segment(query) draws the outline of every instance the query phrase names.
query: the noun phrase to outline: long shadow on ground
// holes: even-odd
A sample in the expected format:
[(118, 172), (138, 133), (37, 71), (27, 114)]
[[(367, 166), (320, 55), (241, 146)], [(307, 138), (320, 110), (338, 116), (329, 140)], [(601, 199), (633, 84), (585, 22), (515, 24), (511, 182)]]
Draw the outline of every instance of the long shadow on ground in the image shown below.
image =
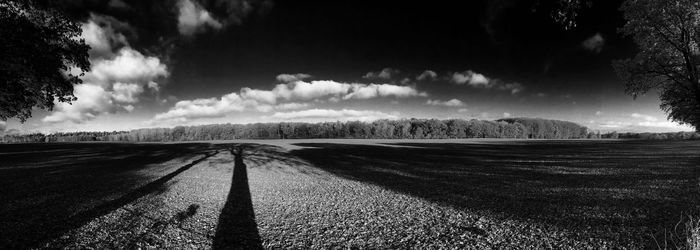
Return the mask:
[[(106, 214), (143, 196), (166, 189), (168, 181), (197, 163), (212, 155), (210, 144), (128, 144), (106, 143), (85, 143), (73, 144), (62, 143), (58, 144), (21, 144), (0, 146), (0, 187), (0, 198), (3, 202), (0, 207), (0, 249), (21, 249), (37, 247), (73, 229), (78, 228), (95, 218)], [(174, 161), (168, 164), (159, 163)]]
[(236, 150), (231, 149), (231, 153), (235, 158), (235, 163), (232, 178), (231, 187), (225, 204), (220, 215), (212, 248), (215, 249), (262, 249), (262, 242), (258, 231), (253, 208), (247, 174), (246, 166), (243, 160), (244, 152), (241, 146)]
[(390, 145), (355, 145), (324, 143), (301, 143), (293, 145), (308, 147), (292, 151), (291, 154), (312, 163), (317, 167), (342, 177), (372, 184), (461, 209), (502, 218), (526, 221), (568, 229), (573, 235), (566, 236), (585, 240), (593, 236), (626, 245), (642, 244), (655, 246), (650, 235), (663, 239), (663, 227), (672, 228), (682, 213), (697, 209), (700, 198), (698, 167), (700, 160), (700, 142), (590, 142), (519, 142), (476, 144), (434, 143), (398, 143)]

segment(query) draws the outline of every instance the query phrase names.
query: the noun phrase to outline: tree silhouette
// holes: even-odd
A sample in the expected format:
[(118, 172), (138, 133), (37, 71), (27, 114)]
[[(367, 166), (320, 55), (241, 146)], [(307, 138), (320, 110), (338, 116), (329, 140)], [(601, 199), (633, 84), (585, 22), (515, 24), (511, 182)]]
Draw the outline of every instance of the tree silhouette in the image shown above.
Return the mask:
[(700, 64), (700, 52), (698, 48), (700, 41), (700, 3), (696, 0), (669, 0), (665, 1), (651, 0), (626, 0), (622, 5), (621, 9), (627, 22), (619, 31), (624, 35), (631, 36), (639, 47), (639, 51), (633, 58), (615, 61), (613, 65), (619, 76), (624, 82), (626, 86), (626, 92), (635, 98), (652, 90), (658, 90), (660, 94), (661, 108), (667, 113), (669, 118), (680, 123), (694, 126), (696, 130), (700, 129), (700, 72), (698, 68)]
[(5, 0), (0, 3), (0, 60), (0, 116), (0, 120), (6, 120), (10, 118), (18, 118), (23, 122), (31, 116), (32, 108), (36, 107), (42, 109), (52, 110), (54, 106), (54, 101), (66, 102), (77, 100), (73, 94), (73, 85), (82, 83), (80, 76), (89, 69), (88, 51), (90, 47), (80, 38), (81, 30), (80, 24), (69, 19), (57, 11), (32, 1), (18, 0)]

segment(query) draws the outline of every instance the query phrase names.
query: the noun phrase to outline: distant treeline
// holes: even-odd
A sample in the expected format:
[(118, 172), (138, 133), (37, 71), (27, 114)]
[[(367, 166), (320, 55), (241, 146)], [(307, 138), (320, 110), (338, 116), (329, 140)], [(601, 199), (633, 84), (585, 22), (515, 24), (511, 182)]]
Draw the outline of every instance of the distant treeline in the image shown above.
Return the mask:
[(700, 139), (700, 133), (694, 132), (678, 132), (656, 133), (651, 133), (647, 132), (641, 133), (637, 133), (625, 132), (627, 133), (609, 132), (611, 133), (602, 134), (600, 138), (613, 139), (630, 139), (653, 140), (679, 140), (696, 139)]
[(587, 128), (572, 122), (532, 118), (508, 118), (494, 121), (451, 119), (447, 120), (427, 119), (380, 120), (372, 122), (361, 122), (357, 121), (341, 122), (301, 123), (266, 123), (244, 124), (221, 124), (190, 126), (179, 126), (172, 128), (149, 128), (126, 131), (102, 132), (81, 132), (44, 134), (4, 135), (1, 140), (10, 143), (43, 142), (111, 141), (136, 142), (154, 142), (253, 139), (296, 139), (319, 138), (380, 139), (437, 139), (462, 138), (563, 139), (606, 138), (667, 139), (681, 138), (685, 139), (698, 137), (696, 133), (649, 134), (663, 136), (647, 136), (647, 134), (615, 133), (602, 134), (593, 132)]
[(436, 139), (459, 138), (517, 138), (562, 139), (585, 138), (589, 136), (589, 132), (587, 128), (571, 122), (552, 120), (525, 118), (513, 118), (494, 121), (452, 119), (448, 120), (426, 119), (380, 120), (369, 122), (350, 121), (346, 122), (298, 123), (219, 124), (192, 126), (179, 126), (172, 128), (154, 128), (138, 129), (130, 131), (56, 133), (45, 135), (40, 133), (19, 135), (6, 135), (1, 139), (5, 142), (55, 142), (100, 141), (154, 142), (175, 141), (218, 140), (253, 139), (293, 139), (318, 138), (386, 139)]

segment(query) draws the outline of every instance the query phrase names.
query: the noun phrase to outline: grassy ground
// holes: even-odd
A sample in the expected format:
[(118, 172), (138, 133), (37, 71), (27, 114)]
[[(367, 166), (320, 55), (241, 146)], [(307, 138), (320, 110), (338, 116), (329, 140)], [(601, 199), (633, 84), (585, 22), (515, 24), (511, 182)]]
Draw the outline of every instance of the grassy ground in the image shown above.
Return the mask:
[(247, 144), (243, 157), (237, 161), (227, 149), (232, 142), (164, 144), (122, 144), (98, 143), (0, 145), (0, 201), (0, 248), (225, 248), (232, 245), (254, 248), (335, 248), (339, 247), (390, 248), (572, 248), (655, 248), (685, 215), (696, 215), (700, 209), (700, 142), (686, 141), (487, 141), (335, 140), (238, 141)]

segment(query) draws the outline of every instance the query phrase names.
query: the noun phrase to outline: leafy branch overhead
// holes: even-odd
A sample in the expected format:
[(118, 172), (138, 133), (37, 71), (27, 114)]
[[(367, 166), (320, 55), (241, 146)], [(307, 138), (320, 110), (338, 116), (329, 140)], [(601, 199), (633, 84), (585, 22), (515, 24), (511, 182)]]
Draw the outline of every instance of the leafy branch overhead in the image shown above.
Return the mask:
[(626, 87), (626, 92), (636, 98), (652, 90), (658, 90), (660, 94), (661, 108), (668, 114), (669, 118), (683, 124), (690, 124), (696, 128), (700, 128), (700, 59), (700, 52), (698, 48), (700, 41), (700, 2), (693, 0), (657, 1), (653, 0), (628, 0), (623, 3), (621, 9), (627, 22), (620, 30), (622, 34), (633, 38), (634, 42), (638, 45), (639, 51), (633, 58), (615, 61), (613, 65), (619, 76), (624, 82)]
[(0, 76), (0, 120), (6, 120), (10, 118), (17, 118), (23, 122), (30, 117), (33, 108), (52, 110), (54, 106), (54, 101), (69, 103), (76, 100), (73, 91), (74, 84), (82, 83), (80, 76), (91, 68), (88, 58), (88, 51), (90, 47), (80, 38), (81, 32), (80, 24), (69, 19), (57, 11), (42, 7), (32, 1), (24, 1), (10, 0), (0, 3), (0, 61), (0, 68), (2, 72)]

